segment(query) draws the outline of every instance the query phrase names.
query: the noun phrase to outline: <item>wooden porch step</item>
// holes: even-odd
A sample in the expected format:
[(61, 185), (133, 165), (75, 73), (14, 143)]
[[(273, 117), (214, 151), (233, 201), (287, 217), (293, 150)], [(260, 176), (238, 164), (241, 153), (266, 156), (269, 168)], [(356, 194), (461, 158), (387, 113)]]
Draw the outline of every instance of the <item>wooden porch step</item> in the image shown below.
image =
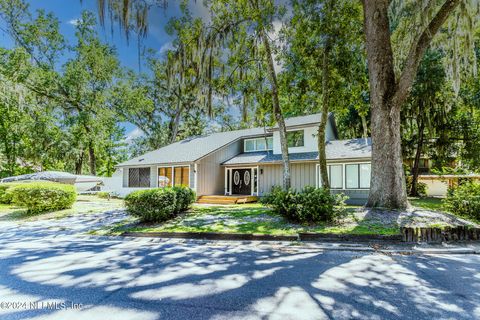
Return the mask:
[(229, 196), (213, 195), (209, 195), (207, 196), (199, 196), (197, 200), (197, 203), (209, 204), (236, 204), (249, 203), (256, 202), (258, 201), (258, 197), (254, 196)]

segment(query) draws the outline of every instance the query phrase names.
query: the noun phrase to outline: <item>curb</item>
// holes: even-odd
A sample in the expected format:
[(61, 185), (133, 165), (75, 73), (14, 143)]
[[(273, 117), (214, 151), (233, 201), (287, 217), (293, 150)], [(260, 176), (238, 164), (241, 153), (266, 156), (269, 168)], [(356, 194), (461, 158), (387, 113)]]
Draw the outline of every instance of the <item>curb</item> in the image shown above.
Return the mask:
[(209, 240), (245, 241), (300, 241), (305, 242), (309, 241), (318, 242), (361, 242), (365, 243), (372, 242), (401, 242), (403, 236), (399, 235), (347, 235), (327, 233), (323, 234), (313, 233), (300, 233), (296, 235), (289, 236), (285, 235), (265, 235), (255, 234), (233, 233), (198, 232), (125, 232), (119, 235), (125, 237), (139, 237), (162, 238), (192, 239)]
[[(250, 235), (252, 239), (247, 239), (238, 237), (232, 241), (244, 240), (242, 241), (254, 241), (256, 245), (265, 245), (269, 242), (277, 241), (279, 245), (283, 242), (286, 247), (295, 248), (303, 251), (307, 250), (343, 251), (373, 253), (389, 255), (393, 254), (404, 255), (423, 255), (446, 254), (456, 255), (473, 254), (480, 254), (480, 249), (466, 248), (456, 247), (458, 248), (418, 248), (406, 247), (376, 248), (365, 242), (362, 244), (356, 244), (352, 243), (346, 244), (338, 238), (336, 244), (332, 241), (325, 241), (323, 245), (320, 241), (302, 241), (303, 246), (292, 246), (285, 242), (297, 242), (300, 240), (295, 236), (281, 236), (259, 235)], [(172, 237), (172, 233), (162, 232), (151, 233), (135, 232), (127, 232), (118, 236), (101, 236), (87, 235), (84, 237), (93, 238), (98, 238), (106, 240), (117, 240), (120, 238), (130, 241), (144, 239), (150, 242), (160, 242), (164, 239), (180, 239), (196, 241), (209, 241), (213, 240), (224, 241), (229, 241), (232, 239), (214, 239), (205, 237), (204, 233), (202, 237), (195, 238), (187, 237), (187, 235), (192, 233), (177, 233)], [(169, 237), (162, 237), (161, 234), (167, 234)], [(208, 233), (210, 234), (217, 235), (216, 233)], [(406, 242), (401, 244), (408, 245)], [(201, 233), (193, 233), (197, 235)], [(375, 243), (373, 240), (371, 243)]]
[(321, 233), (299, 233), (298, 235), (300, 241), (311, 241), (334, 242), (342, 241), (349, 242), (381, 242), (385, 241), (392, 242), (402, 242), (402, 235), (368, 235), (364, 234), (354, 235), (343, 234)]
[(256, 241), (299, 241), (298, 235), (290, 236), (261, 235), (249, 234), (242, 234), (238, 233), (228, 234), (208, 232), (204, 233), (200, 232), (125, 232), (119, 235), (121, 236), (128, 237), (142, 237), (165, 238), (193, 239), (206, 240), (213, 240)]

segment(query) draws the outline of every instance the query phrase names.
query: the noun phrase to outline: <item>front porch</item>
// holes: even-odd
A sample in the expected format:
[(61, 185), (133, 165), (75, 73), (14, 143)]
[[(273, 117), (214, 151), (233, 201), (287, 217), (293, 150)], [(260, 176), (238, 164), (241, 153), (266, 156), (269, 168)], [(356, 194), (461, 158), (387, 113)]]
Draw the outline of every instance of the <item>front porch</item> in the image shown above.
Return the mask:
[(258, 196), (240, 195), (229, 196), (223, 195), (207, 195), (205, 196), (199, 196), (197, 200), (197, 203), (204, 204), (241, 204), (257, 202), (258, 200)]

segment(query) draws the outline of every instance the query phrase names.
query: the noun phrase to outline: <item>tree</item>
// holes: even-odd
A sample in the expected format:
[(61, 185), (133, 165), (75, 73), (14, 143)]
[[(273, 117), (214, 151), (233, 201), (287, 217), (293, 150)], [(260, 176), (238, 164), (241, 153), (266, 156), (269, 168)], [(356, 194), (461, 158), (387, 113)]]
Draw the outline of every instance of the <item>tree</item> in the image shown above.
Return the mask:
[[(22, 0), (7, 0), (0, 3), (0, 17), (4, 21), (7, 33), (14, 39), (15, 47), (10, 49), (0, 48), (0, 74), (5, 90), (3, 105), (5, 113), (1, 115), (0, 123), (5, 130), (6, 148), (4, 152), (9, 175), (18, 173), (17, 167), (21, 166), (38, 170), (53, 169), (72, 171), (81, 174), (88, 153), (90, 173), (95, 174), (98, 168), (106, 174), (111, 174), (115, 159), (121, 159), (120, 141), (123, 137), (123, 132), (120, 128), (110, 105), (112, 101), (111, 88), (118, 75), (118, 62), (113, 49), (100, 42), (93, 28), (96, 23), (91, 13), (83, 13), (82, 18), (77, 28), (77, 42), (73, 47), (66, 43), (59, 31), (59, 23), (54, 15), (39, 11), (33, 16), (28, 10), (28, 6)], [(68, 55), (67, 62), (60, 66), (61, 55)]]
[(412, 196), (419, 196), (417, 188), (420, 160), (423, 152), (425, 154), (425, 144), (429, 139), (435, 139), (440, 132), (447, 129), (448, 123), (453, 120), (448, 111), (451, 107), (451, 94), (446, 82), (446, 75), (442, 61), (443, 55), (438, 51), (428, 50), (422, 60), (413, 87), (411, 95), (404, 107), (402, 111), (402, 137), (409, 137), (405, 143), (404, 154), (407, 154), (408, 145), (415, 145), (414, 160), (411, 170), (412, 180), (411, 189), (406, 191)]
[[(236, 37), (240, 30), (247, 31), (250, 38), (246, 43), (252, 46), (262, 46), (262, 62), (269, 82), (271, 94), (272, 113), (276, 120), (279, 130), (283, 167), (283, 188), (289, 188), (291, 184), (290, 171), (290, 165), (285, 121), (280, 104), (278, 87), (277, 73), (275, 69), (274, 53), (272, 48), (273, 44), (268, 33), (273, 31), (273, 22), (284, 12), (275, 5), (273, 0), (243, 0), (241, 1), (213, 1), (208, 4), (212, 15), (212, 25), (208, 27), (209, 32), (202, 35), (198, 38), (199, 42), (196, 59), (201, 62), (198, 66), (200, 68), (199, 75), (206, 85), (203, 93), (206, 97), (207, 106), (211, 105), (213, 89), (212, 82), (214, 63), (214, 53), (218, 53), (218, 49), (225, 42), (235, 43)], [(104, 21), (106, 11), (110, 12), (112, 20), (118, 20), (127, 37), (131, 30), (144, 35), (147, 27), (147, 12), (152, 6), (160, 4), (141, 0), (133, 1), (111, 1), (107, 2), (98, 0), (100, 21)], [(160, 6), (165, 5), (167, 1), (161, 1)]]
[[(348, 1), (314, 0), (294, 1), (292, 19), (285, 29), (285, 37), (284, 42), (286, 43), (284, 72), (290, 80), (286, 85), (289, 95), (298, 95), (307, 97), (303, 101), (296, 103), (294, 108), (301, 109), (298, 105), (316, 112), (316, 104), (321, 106), (321, 120), (318, 129), (318, 146), (321, 179), (323, 188), (330, 188), (327, 170), (325, 145), (327, 120), (330, 112), (344, 113), (346, 108), (352, 104), (359, 107), (358, 98), (354, 93), (360, 92), (366, 84), (366, 72), (364, 65), (363, 44), (361, 30), (361, 7), (359, 3)], [(314, 107), (307, 107), (313, 103)]]
[[(417, 7), (418, 11), (408, 17), (404, 17), (403, 22), (412, 30), (419, 30), (418, 34), (413, 34), (413, 39), (399, 68), (398, 75), (395, 71), (394, 54), (392, 47), (391, 26), (389, 18), (389, 12), (390, 0), (363, 0), (364, 18), (364, 25), (369, 75), (372, 114), (371, 124), (373, 149), (372, 154), (372, 174), (371, 187), (367, 206), (376, 207), (404, 208), (408, 205), (402, 159), (400, 125), (401, 127), (400, 115), (402, 107), (408, 97), (422, 57), (441, 27), (462, 1), (458, 0), (432, 1), (425, 8)], [(415, 19), (421, 14), (422, 24), (417, 26)]]

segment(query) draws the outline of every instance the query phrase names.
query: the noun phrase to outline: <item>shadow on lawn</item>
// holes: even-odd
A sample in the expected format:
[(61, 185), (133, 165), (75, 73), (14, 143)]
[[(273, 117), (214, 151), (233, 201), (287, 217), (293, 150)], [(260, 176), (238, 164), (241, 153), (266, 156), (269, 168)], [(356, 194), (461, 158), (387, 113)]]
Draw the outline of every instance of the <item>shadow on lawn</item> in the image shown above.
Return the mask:
[[(245, 317), (267, 319), (274, 314), (282, 318), (330, 318), (343, 319), (358, 318), (379, 319), (403, 317), (421, 319), (442, 318), (471, 319), (478, 315), (480, 280), (478, 276), (478, 260), (457, 260), (455, 267), (450, 264), (451, 258), (438, 258), (434, 261), (423, 257), (394, 258), (389, 256), (315, 251), (302, 252), (298, 250), (275, 250), (271, 247), (240, 243), (207, 245), (194, 241), (153, 243), (145, 242), (56, 237), (44, 230), (31, 228), (28, 233), (6, 232), (0, 241), (0, 295), (5, 299), (33, 301), (60, 299), (82, 304), (86, 307), (77, 311), (77, 319), (109, 314), (114, 318), (130, 319), (140, 315), (144, 319), (191, 318), (200, 319)], [(2, 319), (17, 319), (43, 315), (46, 319), (67, 317), (69, 310), (3, 310)], [(420, 267), (433, 271), (441, 283), (418, 272)], [(470, 298), (457, 296), (458, 292), (473, 292)]]

